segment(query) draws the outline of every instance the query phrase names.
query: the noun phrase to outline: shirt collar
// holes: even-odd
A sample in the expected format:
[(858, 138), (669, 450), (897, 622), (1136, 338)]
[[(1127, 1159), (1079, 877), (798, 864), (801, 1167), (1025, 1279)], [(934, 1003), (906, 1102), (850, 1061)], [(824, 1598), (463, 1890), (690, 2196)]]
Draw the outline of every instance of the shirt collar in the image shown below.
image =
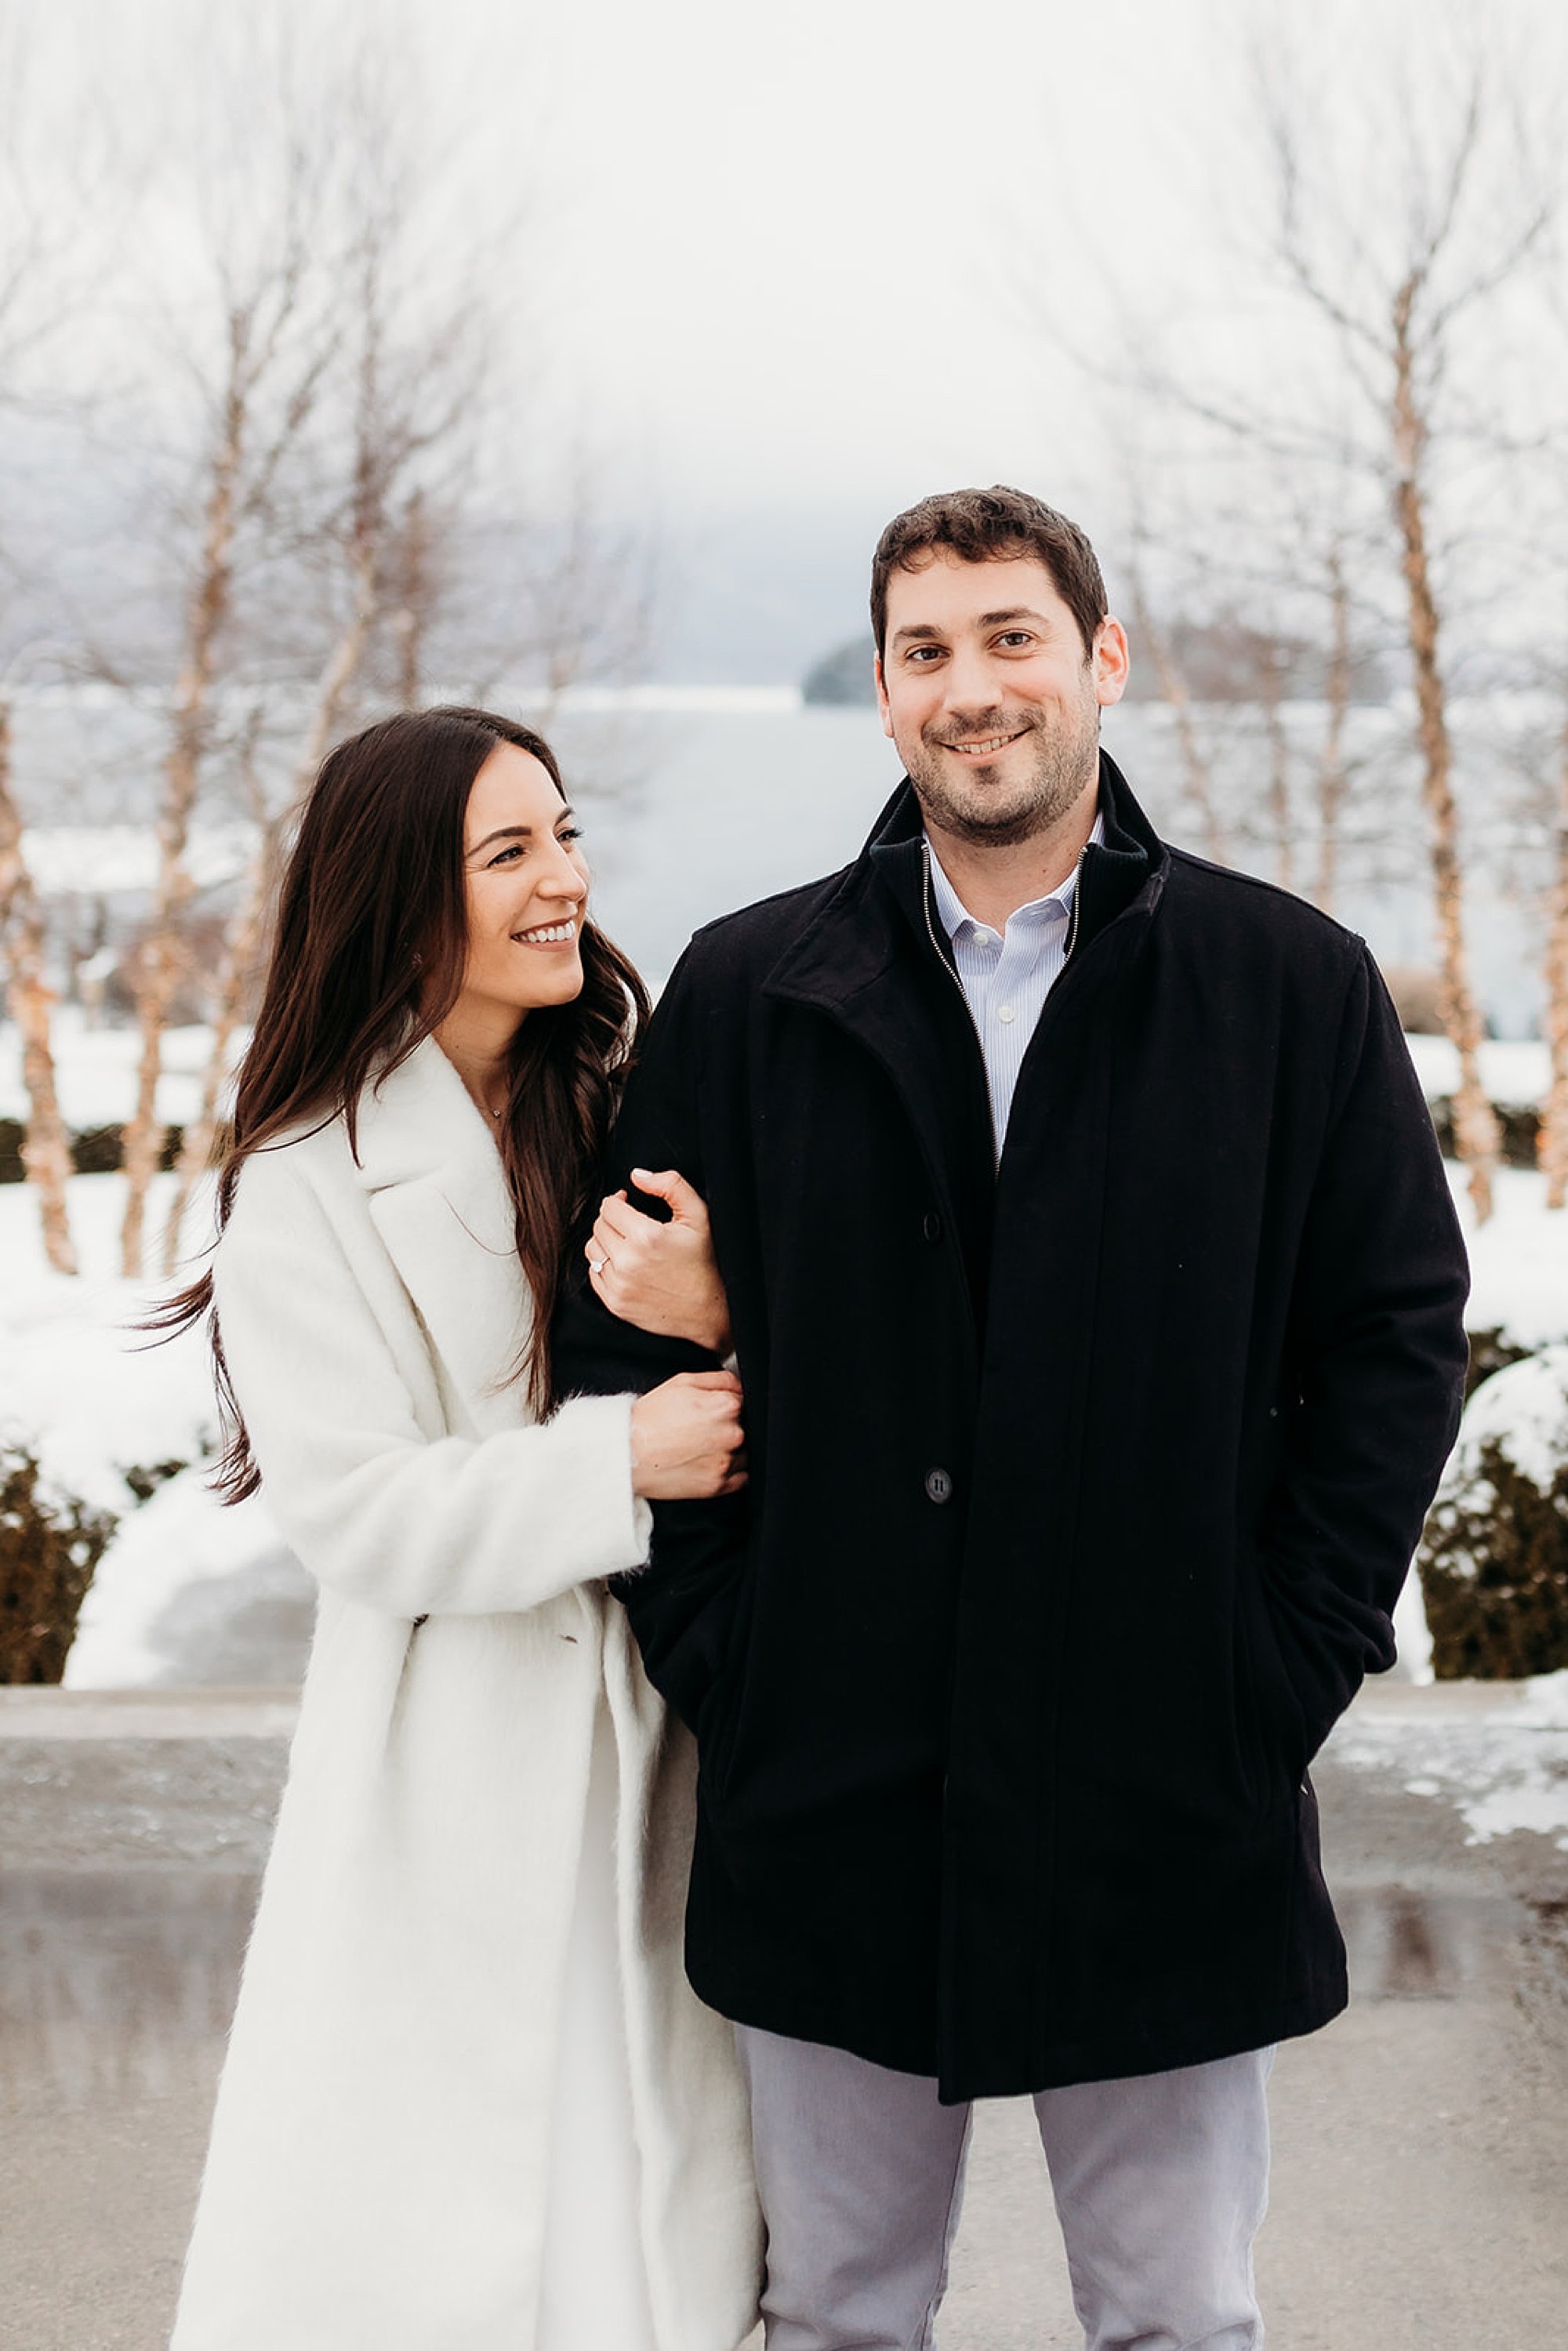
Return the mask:
[[(927, 833), (925, 837), (927, 845), (936, 914), (950, 942), (956, 937), (961, 926), (967, 924), (977, 929), (991, 927), (981, 924), (963, 904)], [(1062, 913), (1070, 914), (1078, 883), (1078, 865), (1057, 889), (1015, 910), (1014, 917), (1051, 906), (1060, 907)], [(1103, 841), (1103, 810), (1098, 811), (1088, 845), (1102, 845)]]

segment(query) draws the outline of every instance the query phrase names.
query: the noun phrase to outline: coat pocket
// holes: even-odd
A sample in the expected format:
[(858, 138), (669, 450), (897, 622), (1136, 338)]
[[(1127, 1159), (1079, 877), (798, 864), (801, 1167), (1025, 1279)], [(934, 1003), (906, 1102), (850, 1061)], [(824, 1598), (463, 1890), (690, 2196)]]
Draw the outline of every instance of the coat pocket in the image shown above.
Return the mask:
[(1239, 1714), (1243, 1761), (1259, 1802), (1267, 1804), (1296, 1790), (1305, 1771), (1308, 1751), (1304, 1708), (1287, 1663), (1283, 1645), (1257, 1569), (1252, 1567), (1239, 1586), (1238, 1604), (1240, 1662)]

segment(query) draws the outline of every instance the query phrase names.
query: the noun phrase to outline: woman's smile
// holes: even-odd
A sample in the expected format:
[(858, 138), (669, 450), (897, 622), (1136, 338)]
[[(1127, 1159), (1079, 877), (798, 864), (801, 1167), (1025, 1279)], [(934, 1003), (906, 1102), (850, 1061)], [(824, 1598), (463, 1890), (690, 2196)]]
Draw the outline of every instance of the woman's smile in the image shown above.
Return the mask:
[(547, 947), (571, 946), (576, 941), (578, 926), (575, 918), (569, 918), (525, 930), (515, 931), (510, 934), (514, 943), (531, 947)]

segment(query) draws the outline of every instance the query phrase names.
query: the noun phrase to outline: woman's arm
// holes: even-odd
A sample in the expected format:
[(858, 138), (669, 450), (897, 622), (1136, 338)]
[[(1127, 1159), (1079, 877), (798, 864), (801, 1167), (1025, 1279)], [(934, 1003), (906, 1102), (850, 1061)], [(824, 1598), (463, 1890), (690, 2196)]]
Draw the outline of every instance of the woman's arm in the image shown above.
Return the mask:
[(723, 1358), (732, 1351), (728, 1304), (716, 1261), (706, 1203), (679, 1173), (633, 1168), (631, 1181), (640, 1193), (664, 1201), (671, 1212), (667, 1222), (652, 1217), (632, 1207), (625, 1189), (605, 1197), (585, 1249), (593, 1290), (616, 1317), (653, 1334), (685, 1338)]
[[(506, 1613), (531, 1608), (584, 1581), (631, 1568), (646, 1555), (651, 1516), (634, 1491), (635, 1414), (654, 1402), (620, 1394), (572, 1401), (543, 1426), (433, 1440), (419, 1423), (410, 1382), (423, 1376), (418, 1359), (402, 1368), (366, 1289), (382, 1271), (372, 1241), (363, 1270), (356, 1268), (312, 1186), (281, 1152), (246, 1164), (214, 1270), (224, 1350), (270, 1505), (288, 1541), (312, 1573), (341, 1593), (395, 1614)], [(653, 1474), (636, 1479), (650, 1492), (669, 1491), (670, 1459), (712, 1423), (706, 1440), (725, 1460), (737, 1430), (735, 1383), (709, 1374), (686, 1417), (654, 1409)], [(393, 1320), (398, 1285), (386, 1267)]]

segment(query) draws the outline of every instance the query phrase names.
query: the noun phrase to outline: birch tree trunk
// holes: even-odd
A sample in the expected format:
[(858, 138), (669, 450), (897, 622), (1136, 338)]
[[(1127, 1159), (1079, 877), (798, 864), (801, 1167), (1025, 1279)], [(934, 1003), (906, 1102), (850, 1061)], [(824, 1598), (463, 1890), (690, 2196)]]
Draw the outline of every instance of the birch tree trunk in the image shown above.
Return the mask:
[(396, 587), (389, 620), (396, 653), (398, 707), (406, 710), (417, 709), (422, 696), (424, 642), (432, 599), (432, 529), (424, 495), (416, 488), (406, 502), (396, 541)]
[(1268, 800), (1275, 842), (1275, 878), (1280, 887), (1290, 891), (1293, 886), (1293, 867), (1290, 781), (1290, 747), (1283, 718), (1283, 691), (1286, 657), (1284, 648), (1272, 639), (1260, 649), (1260, 668), (1270, 764)]
[(212, 1045), (204, 1073), (198, 1116), (185, 1127), (176, 1169), (174, 1195), (162, 1236), (162, 1273), (171, 1278), (179, 1267), (183, 1228), (194, 1186), (212, 1162), (218, 1133), (232, 1044), (261, 952), (265, 929), (271, 912), (273, 880), (277, 836), (271, 828), (267, 827), (245, 879), (241, 907), (229, 929), (214, 991)]
[(1184, 779), (1200, 824), (1207, 855), (1217, 864), (1229, 864), (1228, 844), (1215, 801), (1211, 771), (1196, 732), (1187, 684), (1164, 631), (1155, 623), (1143, 580), (1142, 567), (1135, 560), (1129, 568), (1129, 581), (1134, 626), (1150, 656), (1164, 700), (1171, 706)]
[(172, 1277), (179, 1264), (183, 1228), (193, 1188), (211, 1163), (218, 1130), (231, 1050), (271, 922), (280, 847), (340, 726), (343, 707), (362, 666), (377, 613), (374, 562), (370, 559), (356, 568), (356, 601), (351, 618), (335, 647), (320, 680), (311, 719), (293, 775), (287, 804), (278, 816), (260, 821), (256, 844), (244, 881), (239, 907), (230, 926), (214, 989), (212, 1045), (204, 1074), (199, 1115), (185, 1130), (176, 1167), (174, 1196), (162, 1236), (162, 1271)]
[(244, 334), (238, 319), (232, 320), (222, 426), (211, 460), (196, 581), (188, 611), (184, 652), (176, 693), (157, 836), (158, 862), (152, 914), (138, 957), (135, 1008), (140, 1040), (136, 1104), (125, 1129), (123, 1160), (127, 1196), (121, 1235), (121, 1271), (132, 1279), (141, 1274), (147, 1195), (162, 1150), (163, 1131), (156, 1112), (163, 1036), (182, 969), (181, 923), (193, 888), (188, 862), (189, 834), (207, 740), (220, 641), (231, 604), (233, 552), (246, 424)]
[(1313, 901), (1322, 912), (1333, 914), (1337, 890), (1340, 827), (1347, 782), (1344, 740), (1351, 690), (1350, 600), (1342, 549), (1336, 544), (1329, 553), (1330, 643), (1325, 679), (1325, 727), (1317, 774), (1318, 844)]
[(1560, 1210), (1568, 1199), (1568, 718), (1566, 715), (1561, 737), (1552, 896), (1545, 959), (1550, 1081), (1538, 1138), (1538, 1158), (1546, 1180), (1546, 1207)]
[(1459, 1077), (1453, 1105), (1454, 1149), (1469, 1170), (1470, 1196), (1479, 1222), (1490, 1218), (1500, 1144), (1499, 1124), (1479, 1077), (1480, 1019), (1469, 979), (1457, 809), (1452, 782), (1452, 746), (1439, 647), (1439, 621), (1428, 556), (1424, 471), (1428, 434), (1416, 383), (1412, 320), (1423, 281), (1414, 271), (1396, 290), (1392, 311), (1394, 501), (1407, 605), (1407, 634), (1414, 672), (1423, 795), (1427, 814), (1439, 946), (1438, 1015), (1458, 1057)]
[(24, 1084), (29, 1107), (22, 1153), (26, 1179), (37, 1190), (46, 1259), (55, 1271), (74, 1276), (78, 1269), (69, 1227), (67, 1185), (72, 1167), (68, 1134), (59, 1111), (51, 1036), (52, 995), (46, 977), (46, 928), (42, 910), (23, 856), (21, 818), (12, 788), (9, 709), (0, 704), (0, 925), (5, 938), (8, 1008), (22, 1040)]

